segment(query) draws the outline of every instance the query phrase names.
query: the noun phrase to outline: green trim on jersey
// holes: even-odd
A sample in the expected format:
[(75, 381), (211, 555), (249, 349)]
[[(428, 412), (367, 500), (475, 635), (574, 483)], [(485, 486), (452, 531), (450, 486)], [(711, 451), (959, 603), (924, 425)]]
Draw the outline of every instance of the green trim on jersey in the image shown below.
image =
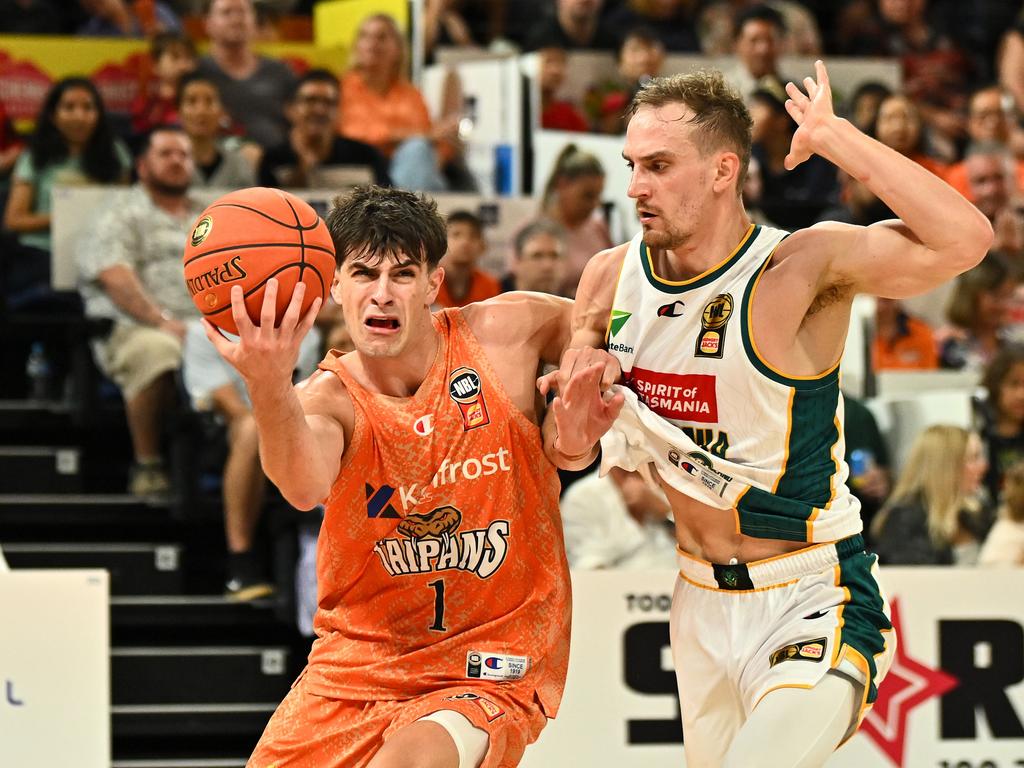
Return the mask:
[(857, 650), (868, 664), (870, 675), (868, 683), (867, 703), (871, 704), (876, 700), (878, 691), (876, 686), (877, 670), (875, 657), (885, 650), (887, 638), (883, 631), (892, 631), (892, 624), (885, 610), (885, 601), (871, 568), (877, 560), (876, 555), (859, 552), (839, 560), (839, 586), (849, 590), (850, 600), (841, 608), (843, 624), (840, 631), (840, 648), (844, 643)]
[(755, 287), (774, 254), (774, 249), (749, 281), (745, 289), (741, 307), (740, 323), (743, 346), (749, 360), (755, 369), (767, 378), (781, 384), (800, 390), (811, 390), (828, 386), (838, 386), (839, 376), (839, 367), (838, 362), (833, 368), (816, 376), (806, 377), (790, 377), (771, 367), (759, 354), (750, 332), (751, 313), (750, 311)]
[(639, 250), (641, 261), (646, 278), (652, 286), (665, 293), (676, 294), (685, 292), (708, 284), (718, 279), (739, 260), (755, 241), (761, 230), (761, 225), (752, 225), (741, 242), (729, 257), (708, 271), (688, 280), (680, 281), (668, 281), (656, 275), (653, 268), (653, 260), (645, 242), (641, 242)]

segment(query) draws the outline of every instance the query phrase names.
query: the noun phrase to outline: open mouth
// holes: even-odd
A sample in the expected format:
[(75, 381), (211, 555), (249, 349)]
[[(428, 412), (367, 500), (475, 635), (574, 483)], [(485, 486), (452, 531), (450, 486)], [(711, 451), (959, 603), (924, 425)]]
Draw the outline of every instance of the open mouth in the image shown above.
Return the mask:
[(648, 223), (652, 221), (656, 218), (656, 215), (648, 211), (640, 210), (638, 212), (638, 216), (642, 224), (643, 223)]
[(400, 323), (396, 318), (388, 317), (370, 317), (365, 320), (365, 325), (371, 329), (387, 331), (397, 331), (400, 327)]

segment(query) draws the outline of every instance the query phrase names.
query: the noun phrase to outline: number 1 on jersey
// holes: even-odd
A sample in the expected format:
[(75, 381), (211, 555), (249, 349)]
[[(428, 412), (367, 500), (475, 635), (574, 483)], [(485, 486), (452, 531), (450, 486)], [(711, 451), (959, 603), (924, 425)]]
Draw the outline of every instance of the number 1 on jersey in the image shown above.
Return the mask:
[(445, 586), (443, 578), (427, 584), (435, 590), (434, 609), (434, 620), (429, 629), (433, 631), (446, 632), (447, 628), (444, 625), (444, 600)]

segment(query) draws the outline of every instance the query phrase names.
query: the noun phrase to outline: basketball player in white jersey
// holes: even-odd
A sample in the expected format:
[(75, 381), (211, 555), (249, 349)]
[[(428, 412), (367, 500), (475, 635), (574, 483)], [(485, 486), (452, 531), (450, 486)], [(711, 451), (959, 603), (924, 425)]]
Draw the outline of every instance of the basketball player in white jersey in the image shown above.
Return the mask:
[[(692, 767), (819, 766), (856, 729), (890, 663), (896, 642), (876, 573), (876, 558), (864, 552), (858, 503), (848, 490), (838, 366), (856, 293), (902, 298), (926, 291), (979, 263), (993, 239), (986, 217), (940, 179), (834, 115), (826, 67), (819, 61), (804, 91), (788, 83), (786, 109), (798, 125), (785, 166), (792, 169), (816, 152), (862, 182), (900, 217), (868, 227), (826, 223), (792, 233), (751, 224), (740, 195), (750, 153), (750, 117), (742, 101), (715, 72), (654, 79), (633, 100), (623, 155), (633, 172), (628, 193), (635, 201), (643, 231), (630, 242), (596, 255), (585, 269), (575, 300), (572, 341), (559, 371), (538, 381), (542, 391), (562, 386), (574, 370), (595, 371), (587, 396), (560, 396), (552, 409), (558, 428), (555, 461), (576, 466), (596, 454), (592, 414), (606, 411), (613, 391), (626, 402), (612, 429), (601, 438), (605, 465), (651, 469), (673, 503), (680, 567), (669, 625), (682, 707), (687, 764)], [(620, 370), (626, 386), (607, 389)]]

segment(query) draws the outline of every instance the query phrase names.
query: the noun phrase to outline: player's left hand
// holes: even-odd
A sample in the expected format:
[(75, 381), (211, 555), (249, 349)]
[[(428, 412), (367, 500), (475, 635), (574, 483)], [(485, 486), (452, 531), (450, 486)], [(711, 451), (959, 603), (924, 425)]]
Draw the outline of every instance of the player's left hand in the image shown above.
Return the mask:
[(537, 387), (541, 395), (546, 397), (550, 391), (559, 394), (564, 392), (575, 371), (580, 371), (596, 363), (601, 363), (600, 391), (604, 392), (621, 378), (621, 367), (617, 358), (605, 350), (591, 347), (567, 348), (562, 357), (559, 368), (538, 378)]
[(625, 398), (621, 392), (602, 391), (600, 385), (605, 366), (601, 361), (575, 370), (551, 405), (557, 433), (555, 448), (565, 456), (579, 456), (588, 452), (610, 427), (621, 410)]
[(792, 170), (811, 156), (815, 151), (815, 139), (819, 130), (835, 118), (828, 75), (824, 63), (820, 60), (815, 62), (816, 78), (806, 77), (803, 81), (806, 94), (792, 82), (787, 83), (786, 90), (789, 97), (785, 104), (786, 110), (798, 125), (797, 129), (792, 138), (790, 150), (784, 161), (784, 165), (787, 170)]

